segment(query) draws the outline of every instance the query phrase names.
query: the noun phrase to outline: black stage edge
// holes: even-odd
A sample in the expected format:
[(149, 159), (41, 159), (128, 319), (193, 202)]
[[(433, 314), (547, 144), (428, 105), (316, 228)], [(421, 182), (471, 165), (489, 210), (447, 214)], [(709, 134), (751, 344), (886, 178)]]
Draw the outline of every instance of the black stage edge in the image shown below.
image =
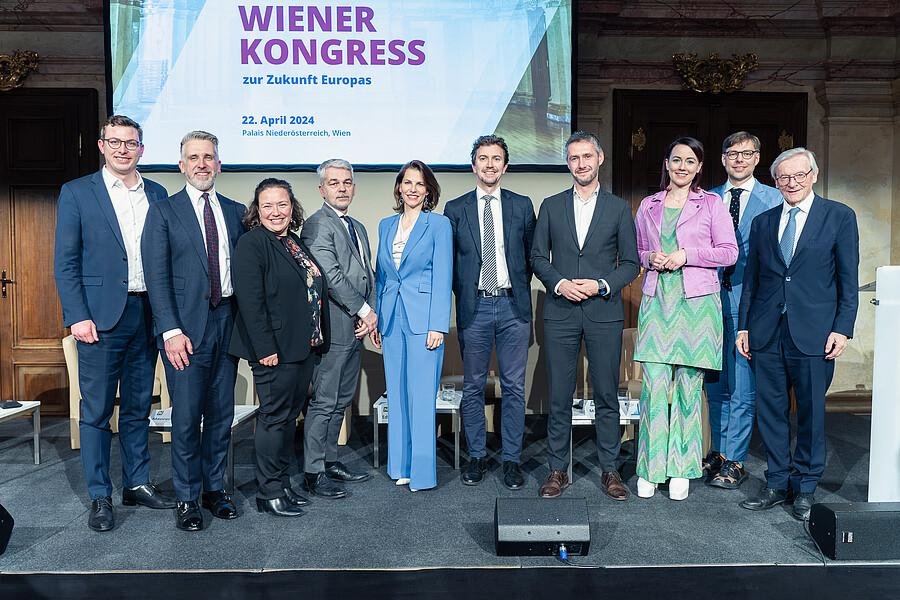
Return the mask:
[(303, 600), (364, 598), (371, 600), (403, 598), (474, 599), (626, 598), (630, 600), (674, 598), (730, 600), (749, 599), (809, 598), (826, 599), (897, 598), (900, 593), (900, 565), (848, 564), (837, 565), (750, 566), (744, 565), (677, 567), (611, 567), (586, 570), (570, 568), (512, 568), (344, 571), (340, 570), (250, 571), (163, 573), (8, 574), (0, 576), (0, 598), (7, 600), (22, 598), (38, 599), (115, 598), (166, 600), (210, 598), (254, 598)]

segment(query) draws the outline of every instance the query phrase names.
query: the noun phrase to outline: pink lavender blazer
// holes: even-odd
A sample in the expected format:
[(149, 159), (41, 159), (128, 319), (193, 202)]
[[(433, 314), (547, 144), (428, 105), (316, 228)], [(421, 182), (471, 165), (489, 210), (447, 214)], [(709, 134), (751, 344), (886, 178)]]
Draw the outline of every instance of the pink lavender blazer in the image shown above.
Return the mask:
[[(679, 248), (685, 250), (687, 261), (682, 269), (685, 297), (694, 297), (716, 293), (720, 290), (717, 268), (734, 265), (738, 257), (738, 248), (731, 216), (718, 195), (702, 190), (692, 190), (676, 224), (676, 236)], [(649, 258), (652, 252), (661, 250), (660, 233), (666, 191), (661, 191), (643, 199), (635, 217), (640, 262), (645, 271), (642, 287), (643, 295), (654, 296), (659, 272), (650, 269)]]

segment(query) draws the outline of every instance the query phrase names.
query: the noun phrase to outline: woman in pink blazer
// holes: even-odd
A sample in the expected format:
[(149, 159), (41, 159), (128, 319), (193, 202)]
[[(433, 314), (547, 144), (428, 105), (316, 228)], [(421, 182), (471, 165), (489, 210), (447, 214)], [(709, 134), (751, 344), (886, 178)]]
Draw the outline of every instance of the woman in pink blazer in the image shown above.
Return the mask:
[(638, 496), (646, 498), (654, 494), (657, 485), (669, 479), (670, 499), (683, 501), (688, 495), (689, 479), (701, 477), (702, 437), (701, 411), (703, 375), (705, 369), (721, 370), (723, 327), (718, 268), (734, 264), (739, 255), (732, 220), (718, 195), (700, 189), (698, 184), (704, 157), (702, 144), (694, 138), (678, 138), (669, 145), (663, 162), (661, 191), (644, 199), (636, 214), (637, 243), (641, 264), (645, 269), (639, 318), (635, 360), (641, 362), (643, 386), (640, 402), (640, 433), (637, 458)]

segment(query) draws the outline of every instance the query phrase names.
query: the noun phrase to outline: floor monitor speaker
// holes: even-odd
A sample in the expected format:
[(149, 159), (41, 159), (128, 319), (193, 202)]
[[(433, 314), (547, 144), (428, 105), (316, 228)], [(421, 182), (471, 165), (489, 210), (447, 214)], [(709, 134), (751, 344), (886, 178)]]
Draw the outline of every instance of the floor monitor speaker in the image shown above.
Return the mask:
[(501, 497), (496, 499), (494, 521), (496, 554), (500, 556), (557, 555), (562, 544), (569, 555), (585, 555), (589, 552), (590, 538), (587, 505), (585, 498), (560, 498), (554, 499)]
[(9, 512), (0, 503), (0, 555), (2, 555), (5, 551), (11, 535), (14, 523), (13, 519)]
[(900, 503), (861, 503), (852, 503), (814, 504), (810, 510), (809, 525), (810, 533), (824, 554), (833, 559), (866, 560), (900, 560)]

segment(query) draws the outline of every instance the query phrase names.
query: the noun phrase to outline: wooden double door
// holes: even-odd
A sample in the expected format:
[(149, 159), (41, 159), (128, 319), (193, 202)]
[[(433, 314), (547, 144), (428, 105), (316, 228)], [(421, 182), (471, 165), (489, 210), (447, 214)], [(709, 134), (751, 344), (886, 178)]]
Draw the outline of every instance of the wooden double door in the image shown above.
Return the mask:
[(42, 414), (68, 415), (68, 380), (60, 339), (66, 335), (53, 276), (53, 258), (57, 200), (61, 184), (98, 168), (99, 158), (96, 142), (98, 135), (98, 106), (96, 90), (61, 90), (25, 89), (0, 93), (0, 272), (0, 399), (37, 400), (42, 401)]
[[(761, 139), (761, 159), (756, 171), (756, 178), (769, 185), (773, 183), (768, 168), (776, 156), (784, 150), (806, 144), (808, 96), (804, 93), (763, 93), (705, 94), (676, 91), (617, 90), (614, 94), (613, 139), (613, 192), (629, 202), (634, 213), (644, 197), (659, 191), (665, 149), (675, 139), (685, 135), (695, 137), (703, 143), (705, 151), (701, 187), (710, 189), (724, 183), (726, 174), (721, 163), (721, 145), (724, 138), (736, 131), (748, 131)], [(636, 326), (640, 295), (640, 278), (623, 291), (626, 313), (626, 327)]]

